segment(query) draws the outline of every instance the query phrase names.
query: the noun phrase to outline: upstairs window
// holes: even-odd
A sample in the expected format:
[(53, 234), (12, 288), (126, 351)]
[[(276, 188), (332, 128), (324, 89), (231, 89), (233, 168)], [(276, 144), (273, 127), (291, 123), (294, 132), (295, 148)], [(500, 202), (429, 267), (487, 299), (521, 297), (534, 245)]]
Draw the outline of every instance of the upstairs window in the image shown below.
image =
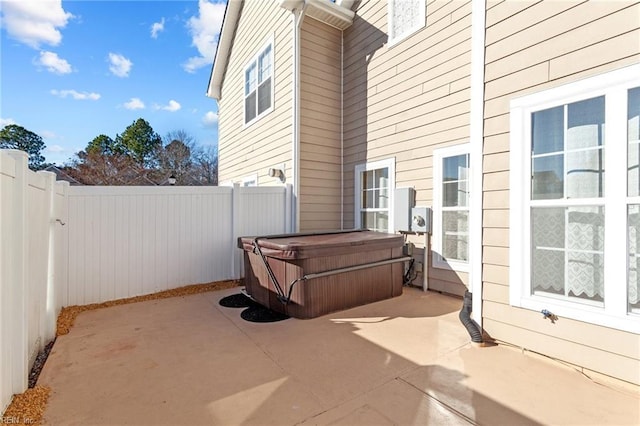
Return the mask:
[(388, 0), (388, 39), (390, 46), (406, 38), (421, 28), (425, 26), (426, 8), (426, 4), (425, 0)]
[(244, 73), (245, 100), (244, 119), (245, 126), (255, 121), (272, 110), (273, 100), (273, 53), (272, 42), (269, 42), (253, 59), (247, 66)]

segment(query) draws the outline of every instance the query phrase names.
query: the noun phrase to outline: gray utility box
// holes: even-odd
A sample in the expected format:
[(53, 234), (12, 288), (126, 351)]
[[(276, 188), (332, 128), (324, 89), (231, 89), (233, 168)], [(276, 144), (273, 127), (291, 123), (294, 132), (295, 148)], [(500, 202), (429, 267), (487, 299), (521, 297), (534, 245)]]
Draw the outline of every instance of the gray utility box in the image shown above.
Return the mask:
[(432, 233), (431, 225), (432, 221), (431, 216), (431, 207), (413, 207), (411, 210), (411, 226), (410, 231), (418, 233)]
[(415, 190), (411, 187), (406, 187), (402, 188), (396, 188), (394, 191), (394, 232), (411, 232), (411, 222), (412, 220), (411, 211), (415, 204)]

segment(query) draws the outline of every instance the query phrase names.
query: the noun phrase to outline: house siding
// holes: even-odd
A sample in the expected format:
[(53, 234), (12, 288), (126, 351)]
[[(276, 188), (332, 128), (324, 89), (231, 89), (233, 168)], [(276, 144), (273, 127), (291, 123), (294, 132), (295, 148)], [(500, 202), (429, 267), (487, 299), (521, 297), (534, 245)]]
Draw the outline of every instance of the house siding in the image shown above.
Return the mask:
[(487, 7), (483, 168), (483, 327), (493, 338), (504, 341), (605, 374), (640, 385), (640, 335), (563, 318), (554, 324), (544, 320), (539, 312), (513, 307), (509, 304), (509, 135), (509, 103), (513, 98), (547, 89), (640, 62), (640, 2), (560, 2), (488, 2)]
[[(372, 0), (358, 3), (353, 25), (344, 31), (344, 227), (354, 227), (354, 171), (355, 165), (395, 157), (396, 187), (413, 187), (416, 191), (416, 205), (431, 206), (433, 185), (432, 172), (432, 156), (435, 149), (469, 142), (470, 85), (471, 59), (471, 3), (467, 1), (429, 1), (426, 8), (426, 26), (392, 47), (387, 46), (387, 2)], [(429, 267), (429, 288), (462, 295), (468, 283), (467, 273)], [(424, 238), (411, 240), (419, 247), (424, 247)]]
[(342, 31), (306, 16), (301, 29), (300, 90), (300, 203), (300, 230), (307, 231), (341, 229), (341, 187), (342, 157), (341, 134), (342, 104), (341, 67)]
[[(292, 36), (291, 13), (279, 7), (277, 2), (264, 2), (250, 1), (244, 3), (240, 15), (219, 101), (219, 183), (238, 182), (247, 176), (257, 174), (259, 185), (280, 184), (279, 179), (268, 177), (268, 168), (273, 167), (282, 168), (284, 163), (286, 179), (291, 179), (292, 103)], [(250, 125), (244, 126), (244, 69), (249, 62), (270, 39), (273, 39), (274, 62), (274, 99), (273, 110)]]

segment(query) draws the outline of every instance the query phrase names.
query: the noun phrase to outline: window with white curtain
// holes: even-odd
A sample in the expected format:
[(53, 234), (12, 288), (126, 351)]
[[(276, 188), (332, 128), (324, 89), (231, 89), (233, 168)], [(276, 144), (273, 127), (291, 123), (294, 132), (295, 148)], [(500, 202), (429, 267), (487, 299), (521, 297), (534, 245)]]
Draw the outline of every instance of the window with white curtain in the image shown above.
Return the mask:
[(406, 38), (421, 28), (425, 26), (426, 12), (426, 0), (388, 0), (388, 39), (390, 46)]
[(434, 228), (432, 253), (434, 267), (438, 267), (463, 271), (468, 271), (469, 249), (469, 216), (470, 196), (469, 192), (470, 164), (470, 144), (466, 144), (433, 150), (433, 174), (434, 190), (433, 194)]
[(245, 124), (249, 124), (255, 121), (263, 115), (272, 110), (273, 100), (273, 43), (270, 41), (249, 63), (245, 68), (244, 75), (244, 93), (245, 99), (244, 120)]
[(393, 219), (392, 215), (393, 197), (393, 191), (395, 187), (395, 159), (388, 159), (355, 166), (355, 227), (368, 229), (381, 232), (393, 232)]
[(555, 314), (626, 330), (640, 330), (639, 270), (640, 258), (640, 66), (633, 66), (514, 100), (511, 104), (510, 266), (511, 304), (527, 308), (552, 310)]

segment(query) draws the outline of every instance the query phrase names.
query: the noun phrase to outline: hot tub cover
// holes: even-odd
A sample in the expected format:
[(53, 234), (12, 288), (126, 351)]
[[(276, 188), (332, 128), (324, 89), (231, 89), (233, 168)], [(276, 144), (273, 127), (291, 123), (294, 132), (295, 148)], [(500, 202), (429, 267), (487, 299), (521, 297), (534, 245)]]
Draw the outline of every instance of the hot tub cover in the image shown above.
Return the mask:
[[(316, 257), (331, 256), (351, 253), (355, 250), (368, 251), (399, 247), (403, 245), (404, 239), (401, 235), (385, 233), (367, 230), (351, 230), (349, 231), (336, 231), (311, 234), (295, 234), (258, 237), (257, 241), (263, 254), (269, 257), (284, 260), (306, 259)], [(239, 237), (237, 246), (249, 252), (253, 250), (256, 237)]]

